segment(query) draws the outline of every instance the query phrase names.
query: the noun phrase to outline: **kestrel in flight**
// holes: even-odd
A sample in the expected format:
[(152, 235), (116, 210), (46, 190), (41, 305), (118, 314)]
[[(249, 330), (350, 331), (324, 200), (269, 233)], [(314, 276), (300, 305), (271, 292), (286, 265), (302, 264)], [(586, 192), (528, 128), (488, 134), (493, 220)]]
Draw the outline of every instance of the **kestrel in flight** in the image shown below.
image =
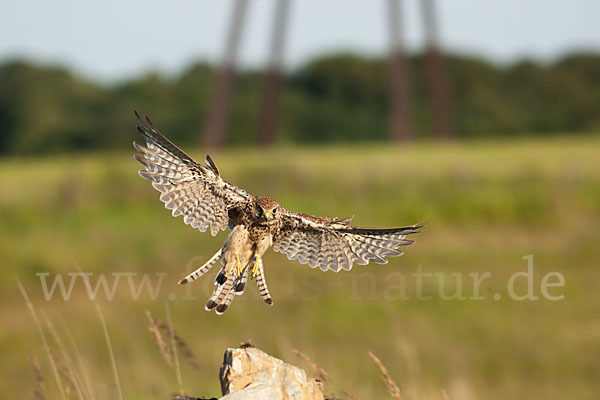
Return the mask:
[(196, 280), (206, 273), (218, 262), (222, 262), (222, 267), (215, 280), (215, 288), (204, 309), (209, 311), (214, 309), (218, 315), (226, 311), (235, 296), (243, 293), (249, 275), (256, 280), (260, 296), (268, 305), (273, 303), (265, 281), (262, 256), (272, 246), (275, 251), (286, 254), (288, 258), (324, 271), (350, 270), (353, 263), (365, 265), (372, 261), (381, 264), (387, 263), (386, 257), (403, 255), (399, 248), (414, 243), (405, 236), (418, 232), (422, 225), (380, 229), (349, 226), (351, 218), (344, 219), (320, 217), (288, 211), (275, 200), (269, 197), (254, 196), (222, 179), (212, 159), (207, 155), (204, 164), (199, 164), (159, 132), (147, 117), (143, 121), (136, 112), (138, 120), (137, 130), (146, 142), (145, 146), (134, 142), (132, 146), (142, 154), (134, 157), (146, 168), (139, 171), (140, 176), (151, 181), (154, 188), (161, 192), (160, 199), (174, 216), (183, 215), (185, 223), (203, 232), (209, 229), (213, 237), (221, 230), (231, 229), (231, 232), (220, 249), (203, 265), (179, 281), (183, 284)]

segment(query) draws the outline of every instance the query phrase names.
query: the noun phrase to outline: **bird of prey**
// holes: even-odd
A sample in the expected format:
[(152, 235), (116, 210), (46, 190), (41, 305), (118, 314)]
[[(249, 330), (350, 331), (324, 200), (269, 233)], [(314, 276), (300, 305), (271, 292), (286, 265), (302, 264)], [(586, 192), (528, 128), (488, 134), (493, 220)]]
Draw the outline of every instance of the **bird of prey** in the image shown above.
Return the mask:
[(264, 196), (254, 196), (222, 179), (216, 165), (207, 154), (204, 164), (199, 164), (159, 132), (147, 117), (144, 121), (136, 112), (138, 121), (137, 130), (144, 140), (146, 145), (133, 143), (134, 148), (142, 154), (134, 157), (146, 168), (139, 171), (140, 176), (151, 181), (154, 188), (160, 192), (160, 199), (174, 216), (182, 215), (185, 223), (203, 232), (209, 229), (213, 237), (221, 230), (231, 229), (230, 233), (223, 245), (206, 263), (179, 281), (183, 284), (196, 280), (206, 273), (217, 263), (221, 261), (222, 267), (215, 280), (215, 288), (204, 308), (209, 311), (215, 308), (216, 314), (224, 314), (235, 296), (243, 293), (249, 276), (256, 281), (261, 298), (268, 304), (273, 304), (265, 279), (262, 256), (271, 246), (276, 251), (287, 255), (289, 259), (326, 271), (350, 270), (353, 264), (367, 265), (370, 260), (382, 264), (388, 263), (385, 257), (403, 255), (399, 248), (414, 243), (405, 236), (418, 232), (424, 225), (416, 225), (386, 229), (355, 227), (350, 225), (351, 218), (344, 219), (320, 217), (288, 211), (272, 198)]

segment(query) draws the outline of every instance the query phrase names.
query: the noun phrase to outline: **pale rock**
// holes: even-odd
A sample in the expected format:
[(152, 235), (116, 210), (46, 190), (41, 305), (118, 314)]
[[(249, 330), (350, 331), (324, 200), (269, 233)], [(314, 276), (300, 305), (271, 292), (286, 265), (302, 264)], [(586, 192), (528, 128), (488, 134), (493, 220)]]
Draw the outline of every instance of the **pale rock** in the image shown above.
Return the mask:
[(260, 400), (264, 399), (307, 400), (324, 400), (320, 383), (314, 379), (308, 378), (305, 371), (271, 356), (255, 347), (227, 349), (224, 356), (224, 361), (220, 371), (220, 379), (223, 396), (221, 400), (230, 400), (253, 399)]

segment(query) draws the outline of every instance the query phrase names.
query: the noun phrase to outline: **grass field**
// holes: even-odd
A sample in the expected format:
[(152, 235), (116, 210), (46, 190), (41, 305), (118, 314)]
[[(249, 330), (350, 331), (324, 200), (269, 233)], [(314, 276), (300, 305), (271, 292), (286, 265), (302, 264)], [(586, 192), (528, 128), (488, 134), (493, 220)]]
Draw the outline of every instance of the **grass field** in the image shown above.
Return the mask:
[[(320, 215), (344, 217), (356, 214), (353, 224), (365, 226), (392, 226), (413, 224), (427, 218), (428, 225), (403, 257), (392, 259), (388, 265), (355, 266), (351, 272), (323, 273), (269, 251), (264, 261), (274, 304), (272, 308), (261, 302), (252, 284), (223, 317), (202, 309), (212, 287), (212, 275), (186, 288), (175, 283), (189, 269), (205, 260), (221, 245), (226, 233), (215, 238), (192, 229), (165, 211), (154, 190), (136, 174), (138, 166), (129, 153), (0, 161), (0, 250), (3, 266), (0, 270), (0, 299), (2, 303), (0, 398), (29, 397), (37, 385), (28, 352), (39, 358), (48, 399), (61, 399), (43, 343), (13, 277), (22, 280), (60, 365), (61, 353), (44, 316), (50, 321), (62, 342), (77, 371), (76, 380), (88, 376), (94, 399), (119, 398), (100, 319), (80, 277), (76, 279), (68, 301), (57, 291), (46, 301), (39, 273), (45, 273), (49, 283), (59, 274), (68, 282), (70, 272), (88, 272), (93, 285), (103, 273), (111, 286), (120, 275), (112, 301), (101, 289), (96, 299), (105, 318), (125, 399), (166, 399), (179, 389), (175, 372), (164, 362), (147, 327), (145, 309), (165, 321), (167, 303), (172, 322), (200, 362), (196, 369), (180, 357), (183, 387), (187, 394), (207, 397), (220, 395), (217, 377), (224, 350), (250, 338), (259, 348), (313, 372), (292, 350), (298, 348), (328, 372), (333, 382), (326, 391), (345, 399), (344, 391), (362, 399), (390, 398), (367, 351), (377, 354), (400, 386), (406, 399), (595, 399), (600, 391), (600, 268), (600, 137), (563, 138), (439, 145), (424, 144), (399, 148), (377, 146), (333, 148), (278, 149), (269, 152), (233, 150), (212, 155), (224, 178), (255, 194), (270, 194), (288, 209)], [(527, 255), (533, 255), (533, 293), (539, 300), (514, 300), (507, 291), (511, 275), (528, 270)], [(558, 271), (564, 278), (564, 286), (549, 287), (548, 294), (565, 298), (548, 301), (540, 290), (545, 274)], [(145, 288), (135, 300), (128, 284), (139, 285), (145, 273), (154, 287), (164, 278), (154, 300)], [(477, 301), (470, 274), (490, 272), (490, 277), (482, 281)], [(443, 296), (455, 294), (461, 277), (464, 300), (445, 300)], [(69, 398), (80, 398), (66, 378), (60, 378)], [(524, 278), (518, 278), (514, 291), (522, 296), (528, 288)], [(416, 286), (418, 270), (437, 275), (423, 277), (421, 289)]]

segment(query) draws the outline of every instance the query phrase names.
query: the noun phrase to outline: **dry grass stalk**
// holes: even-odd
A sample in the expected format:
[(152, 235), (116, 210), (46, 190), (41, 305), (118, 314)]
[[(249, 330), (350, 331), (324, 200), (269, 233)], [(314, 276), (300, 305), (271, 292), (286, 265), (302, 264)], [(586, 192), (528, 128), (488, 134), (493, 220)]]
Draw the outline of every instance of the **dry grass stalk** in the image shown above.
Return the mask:
[(159, 350), (164, 359), (168, 366), (172, 368), (174, 367), (170, 350), (163, 338), (156, 322), (148, 309), (145, 313), (148, 320), (148, 329), (152, 334)]
[(119, 396), (119, 400), (123, 400), (123, 395), (118, 374), (116, 362), (112, 346), (108, 332), (106, 323), (102, 312), (100, 307), (97, 302), (94, 302), (103, 330), (111, 362), (115, 382)]
[(323, 381), (329, 384), (331, 383), (331, 379), (330, 377), (325, 370), (312, 361), (308, 356), (296, 349), (292, 349), (292, 350), (295, 354), (301, 358), (315, 370), (319, 373), (320, 376)]
[(177, 348), (186, 359), (190, 365), (197, 369), (200, 369), (200, 364), (197, 358), (187, 343), (176, 330), (163, 321), (157, 320), (156, 322), (159, 329), (164, 330), (169, 336), (172, 330), (173, 337), (176, 343)]
[(392, 397), (399, 400), (403, 399), (401, 392), (399, 388), (388, 373), (387, 369), (380, 360), (380, 359), (371, 352), (368, 353), (368, 354), (379, 368), (382, 374), (382, 379), (385, 384), (388, 391)]
[(75, 388), (76, 386), (75, 380), (73, 376), (66, 365), (63, 359), (52, 349), (50, 349), (50, 353), (56, 364), (58, 369), (59, 374), (71, 387)]
[(358, 398), (354, 395), (348, 392), (344, 391), (342, 391), (342, 394), (347, 397), (353, 400), (358, 400)]
[(34, 400), (46, 400), (46, 399), (43, 393), (38, 389), (34, 389), (32, 393)]
[(77, 358), (78, 365), (77, 370), (81, 374), (82, 382), (82, 389), (84, 389), (85, 398), (92, 400), (95, 400), (95, 393), (91, 381), (90, 377), (89, 370), (85, 364), (82, 357), (78, 346), (74, 339), (73, 335), (71, 334), (70, 330), (63, 320), (59, 318), (59, 320), (64, 331)]
[(53, 356), (57, 364), (60, 374), (75, 390), (79, 399), (84, 400), (85, 399), (77, 378), (71, 357), (70, 357), (64, 344), (57, 332), (52, 322), (43, 309), (42, 310), (42, 314), (46, 322), (48, 328), (59, 348), (61, 352), (62, 360), (58, 355), (53, 352)]
[(35, 377), (36, 383), (36, 387), (33, 391), (33, 395), (34, 399), (39, 400), (45, 400), (45, 394), (44, 396), (45, 388), (45, 383), (39, 362), (35, 354), (29, 349), (29, 356), (32, 367)]
[(59, 375), (58, 369), (50, 353), (50, 349), (43, 330), (34, 307), (29, 298), (22, 284), (19, 279), (15, 276), (15, 280), (20, 291), (23, 297), (27, 307), (35, 323), (37, 329), (42, 341), (44, 350), (48, 356), (55, 380), (58, 386), (61, 397), (64, 400), (66, 400), (65, 392)]
[(168, 303), (165, 304), (167, 319), (167, 324), (168, 324), (171, 341), (172, 348), (172, 352), (175, 366), (176, 376), (179, 387), (179, 394), (183, 396), (183, 386), (182, 379), (179, 362), (177, 348), (174, 336), (174, 331), (173, 326), (171, 320), (170, 311)]

